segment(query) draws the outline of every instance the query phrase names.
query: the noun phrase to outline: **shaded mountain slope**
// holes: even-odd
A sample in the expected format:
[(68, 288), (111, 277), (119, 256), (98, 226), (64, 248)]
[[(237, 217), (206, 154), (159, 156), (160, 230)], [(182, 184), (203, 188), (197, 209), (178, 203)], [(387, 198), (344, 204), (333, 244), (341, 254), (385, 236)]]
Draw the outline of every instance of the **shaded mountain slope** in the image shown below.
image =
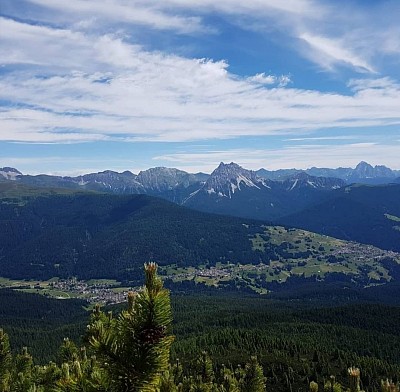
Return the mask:
[(240, 219), (206, 214), (183, 208), (163, 200), (143, 195), (120, 196), (101, 194), (82, 194), (25, 196), (21, 195), (20, 199), (5, 197), (0, 205), (0, 267), (3, 276), (46, 278), (51, 276), (110, 277), (128, 278), (134, 276), (136, 271), (140, 271), (144, 262), (153, 260), (161, 264), (196, 265), (207, 262), (230, 259), (232, 262), (243, 261), (251, 262), (260, 260), (260, 255), (253, 250), (248, 235), (253, 230), (260, 230), (261, 222), (245, 222)]
[(371, 244), (384, 249), (400, 251), (400, 185), (367, 186), (353, 185), (333, 192), (328, 200), (310, 207), (302, 211), (279, 219), (280, 223), (348, 240)]

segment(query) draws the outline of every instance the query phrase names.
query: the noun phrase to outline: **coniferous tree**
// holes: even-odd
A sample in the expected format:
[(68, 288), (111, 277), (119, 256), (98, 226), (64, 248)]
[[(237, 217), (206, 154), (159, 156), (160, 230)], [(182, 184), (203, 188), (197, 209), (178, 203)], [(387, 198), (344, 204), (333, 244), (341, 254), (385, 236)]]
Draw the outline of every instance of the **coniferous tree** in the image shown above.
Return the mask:
[(239, 388), (239, 384), (232, 371), (223, 365), (221, 371), (222, 382), (220, 386), (219, 387), (219, 391), (222, 392), (240, 392)]
[(107, 320), (101, 313), (96, 315), (89, 328), (89, 342), (95, 352), (100, 368), (105, 372), (110, 383), (110, 391), (143, 392), (153, 392), (159, 384), (161, 374), (168, 369), (169, 353), (173, 338), (170, 334), (172, 315), (168, 290), (163, 288), (161, 280), (157, 275), (157, 266), (154, 262), (145, 265), (146, 280), (144, 289), (137, 294), (129, 293), (128, 300), (128, 310), (124, 311), (116, 318), (109, 316)]
[(11, 352), (8, 335), (0, 328), (0, 391), (8, 392), (10, 390), (11, 376), (11, 367), (12, 359)]
[(250, 362), (246, 364), (244, 376), (240, 382), (239, 386), (241, 392), (266, 392), (265, 385), (265, 378), (263, 374), (263, 368), (259, 365), (256, 356), (251, 357)]
[(381, 381), (381, 391), (384, 392), (399, 392), (400, 390), (399, 384), (396, 384), (391, 381), (387, 379)]
[(360, 386), (360, 371), (358, 368), (354, 367), (350, 367), (349, 369), (348, 367), (349, 383), (350, 386), (349, 391), (352, 392), (362, 392)]
[(335, 377), (333, 376), (331, 376), (329, 380), (329, 381), (326, 382), (324, 386), (324, 392), (342, 392), (342, 388), (340, 384), (336, 382)]

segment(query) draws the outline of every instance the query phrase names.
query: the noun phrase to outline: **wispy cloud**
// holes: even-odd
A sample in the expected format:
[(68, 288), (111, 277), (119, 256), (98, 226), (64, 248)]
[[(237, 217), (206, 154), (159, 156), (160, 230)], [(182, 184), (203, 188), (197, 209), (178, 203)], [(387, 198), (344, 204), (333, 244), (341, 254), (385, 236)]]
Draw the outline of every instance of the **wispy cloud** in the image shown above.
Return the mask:
[(373, 5), (374, 13), (367, 11), (368, 7), (363, 7), (362, 3), (351, 2), (343, 3), (313, 0), (292, 0), (288, 1), (262, 0), (221, 0), (217, 2), (210, 0), (165, 0), (161, 2), (157, 0), (107, 0), (103, 1), (89, 0), (71, 0), (64, 3), (50, 0), (20, 0), (34, 6), (31, 12), (38, 20), (60, 26), (72, 26), (79, 29), (104, 33), (110, 30), (124, 32), (124, 26), (144, 26), (157, 30), (168, 30), (183, 34), (193, 34), (216, 33), (215, 27), (207, 24), (207, 16), (218, 14), (230, 17), (230, 23), (239, 25), (243, 29), (258, 30), (266, 35), (272, 31), (278, 32), (280, 44), (296, 50), (304, 57), (326, 70), (334, 70), (339, 66), (345, 66), (361, 72), (379, 72), (379, 63), (382, 56), (399, 55), (400, 29), (396, 16), (400, 10), (400, 5), (395, 2), (383, 2)]
[[(118, 37), (106, 35), (98, 37), (63, 29), (29, 25), (3, 18), (8, 27), (0, 55), (5, 63), (30, 61), (40, 65), (41, 70), (52, 69), (55, 75), (49, 73), (44, 77), (35, 69), (14, 72), (4, 76), (0, 82), (0, 99), (10, 102), (0, 110), (2, 125), (0, 140), (36, 142), (66, 142), (108, 140), (133, 141), (185, 141), (233, 138), (246, 135), (305, 134), (324, 128), (354, 128), (400, 124), (398, 105), (400, 98), (400, 85), (388, 79), (365, 79), (350, 82), (355, 94), (351, 96), (285, 87), (288, 77), (259, 74), (246, 79), (230, 73), (227, 62), (201, 59), (189, 59), (179, 56), (147, 51), (137, 45), (130, 44)], [(62, 39), (63, 45), (55, 44)]]
[(334, 136), (308, 137), (294, 138), (284, 139), (284, 141), (327, 141), (332, 140), (330, 141), (337, 140), (335, 141), (342, 140), (355, 140), (360, 139), (360, 135), (342, 135), (340, 136)]
[(304, 33), (299, 36), (299, 38), (305, 41), (309, 46), (309, 52), (308, 56), (315, 62), (327, 69), (333, 69), (336, 64), (340, 63), (349, 65), (362, 72), (376, 73), (372, 65), (344, 45), (344, 43), (334, 39), (321, 36), (313, 35), (309, 33)]
[[(49, 0), (29, 0), (30, 3), (44, 7), (49, 10), (55, 11), (50, 15), (58, 20), (60, 14), (65, 18), (67, 14), (69, 20), (74, 20), (79, 23), (84, 18), (91, 20), (95, 19), (103, 23), (110, 24), (110, 22), (125, 23), (142, 25), (161, 30), (173, 30), (182, 33), (204, 32), (205, 28), (201, 22), (201, 18), (197, 16), (185, 16), (177, 15), (174, 11), (169, 12), (167, 8), (162, 9), (157, 3), (151, 1), (147, 2), (134, 0), (128, 2), (120, 0), (108, 0), (104, 1), (88, 0), (69, 0), (66, 2), (60, 2)], [(94, 27), (91, 23), (87, 24), (81, 23), (79, 27)], [(48, 14), (41, 12), (40, 15), (48, 20)]]

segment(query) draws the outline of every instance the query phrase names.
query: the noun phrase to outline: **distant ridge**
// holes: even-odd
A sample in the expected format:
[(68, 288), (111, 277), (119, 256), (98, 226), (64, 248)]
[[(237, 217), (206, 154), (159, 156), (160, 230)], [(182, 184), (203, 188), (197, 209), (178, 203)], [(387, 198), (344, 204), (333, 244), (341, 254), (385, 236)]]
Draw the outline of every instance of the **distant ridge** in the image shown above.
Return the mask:
[[(39, 175), (25, 175), (15, 168), (3, 166), (0, 170), (0, 180), (15, 180), (32, 185), (46, 186), (46, 184), (57, 183), (66, 187), (81, 187), (101, 189), (106, 190), (107, 188), (115, 193), (142, 193), (150, 189), (154, 191), (163, 191), (170, 190), (180, 187), (187, 187), (197, 182), (205, 182), (211, 174), (201, 173), (190, 173), (174, 168), (160, 167), (150, 168), (137, 174), (127, 171), (120, 173), (110, 170), (73, 177), (69, 176), (56, 176), (43, 174)], [(245, 172), (253, 172), (252, 176), (275, 181), (283, 181), (302, 172), (315, 177), (339, 178), (347, 184), (355, 183), (372, 184), (381, 184), (398, 182), (400, 177), (400, 170), (393, 170), (383, 165), (373, 166), (362, 160), (355, 168), (322, 168), (312, 167), (308, 169), (289, 169), (267, 170), (263, 168), (256, 171), (252, 171), (242, 168)], [(222, 172), (223, 168), (236, 168), (241, 166), (233, 162), (226, 164), (222, 162), (216, 170)], [(119, 182), (121, 186), (113, 186)]]
[(263, 169), (258, 170), (257, 173), (260, 177), (276, 180), (281, 180), (293, 175), (303, 172), (316, 177), (332, 177), (341, 179), (348, 184), (355, 183), (370, 184), (374, 185), (394, 182), (400, 175), (400, 170), (393, 170), (383, 165), (377, 165), (374, 167), (366, 162), (362, 161), (354, 168), (344, 168), (340, 167), (335, 169), (327, 168), (321, 168), (313, 167), (309, 169), (302, 170), (294, 169), (282, 169), (274, 171), (270, 171)]
[(233, 162), (229, 163), (222, 162), (210, 175), (202, 173), (193, 174), (174, 168), (158, 167), (147, 169), (137, 174), (127, 171), (120, 173), (109, 170), (97, 173), (84, 174), (76, 177), (44, 175), (24, 175), (15, 168), (5, 167), (0, 170), (0, 178), (2, 182), (12, 182), (33, 187), (62, 188), (78, 191), (93, 191), (121, 195), (144, 194), (158, 197), (201, 211), (264, 220), (276, 220), (302, 211), (307, 208), (320, 204), (331, 198), (333, 192), (352, 183), (375, 185), (398, 183), (400, 173), (384, 166), (380, 165), (374, 167), (365, 162), (360, 162), (355, 168), (321, 169), (315, 167), (307, 170), (298, 170), (294, 169), (271, 171), (263, 169), (256, 171), (248, 170)]

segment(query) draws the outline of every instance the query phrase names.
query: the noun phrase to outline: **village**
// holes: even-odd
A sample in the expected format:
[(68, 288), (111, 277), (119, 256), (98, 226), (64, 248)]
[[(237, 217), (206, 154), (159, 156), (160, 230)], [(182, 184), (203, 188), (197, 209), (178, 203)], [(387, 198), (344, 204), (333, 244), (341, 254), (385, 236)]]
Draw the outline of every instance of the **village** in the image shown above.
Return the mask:
[[(49, 288), (65, 293), (71, 293), (70, 297), (75, 297), (83, 299), (90, 303), (98, 303), (106, 305), (116, 304), (125, 302), (129, 291), (137, 291), (137, 288), (120, 287), (114, 283), (105, 282), (91, 283), (73, 278), (65, 280), (60, 280), (49, 283)], [(57, 298), (62, 299), (67, 298), (63, 296)]]

